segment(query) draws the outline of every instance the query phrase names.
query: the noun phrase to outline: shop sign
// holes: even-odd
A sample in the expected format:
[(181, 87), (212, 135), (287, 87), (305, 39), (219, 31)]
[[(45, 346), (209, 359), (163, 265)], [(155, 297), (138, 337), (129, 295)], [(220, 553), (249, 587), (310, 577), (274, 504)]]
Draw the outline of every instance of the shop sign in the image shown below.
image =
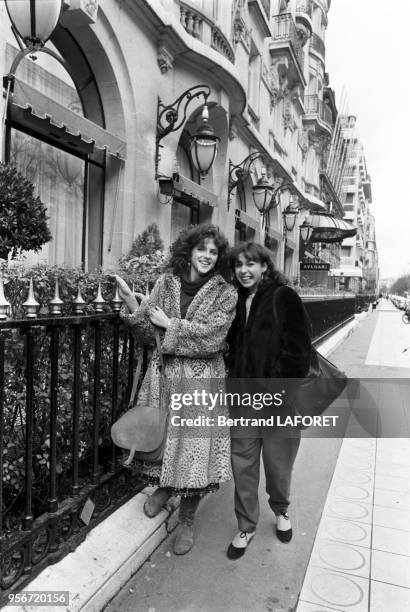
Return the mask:
[(329, 263), (321, 262), (300, 262), (300, 270), (306, 270), (323, 271), (327, 271), (331, 268)]

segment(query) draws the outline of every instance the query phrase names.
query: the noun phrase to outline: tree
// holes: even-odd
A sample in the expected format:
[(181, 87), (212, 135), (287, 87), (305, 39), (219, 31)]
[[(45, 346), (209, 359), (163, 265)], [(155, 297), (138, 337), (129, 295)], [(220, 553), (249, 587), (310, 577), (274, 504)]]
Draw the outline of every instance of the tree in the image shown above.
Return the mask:
[(155, 223), (150, 225), (139, 235), (135, 239), (129, 252), (119, 260), (119, 269), (127, 281), (134, 284), (135, 289), (143, 292), (148, 288), (152, 287), (164, 268), (165, 260), (163, 252), (163, 242), (160, 236), (158, 227)]
[(389, 292), (393, 294), (399, 295), (403, 295), (405, 291), (409, 291), (410, 289), (410, 275), (406, 275), (400, 277), (395, 281), (391, 287)]
[(152, 255), (158, 251), (163, 251), (164, 247), (163, 242), (160, 236), (159, 230), (157, 225), (153, 223), (146, 228), (134, 241), (129, 252), (126, 256), (126, 259), (128, 259), (145, 255), (146, 256)]
[(33, 250), (37, 253), (44, 244), (50, 241), (52, 237), (47, 223), (48, 219), (45, 206), (39, 197), (35, 196), (33, 184), (11, 165), (0, 163), (0, 258), (8, 260), (9, 252), (14, 259), (19, 251), (26, 251)]

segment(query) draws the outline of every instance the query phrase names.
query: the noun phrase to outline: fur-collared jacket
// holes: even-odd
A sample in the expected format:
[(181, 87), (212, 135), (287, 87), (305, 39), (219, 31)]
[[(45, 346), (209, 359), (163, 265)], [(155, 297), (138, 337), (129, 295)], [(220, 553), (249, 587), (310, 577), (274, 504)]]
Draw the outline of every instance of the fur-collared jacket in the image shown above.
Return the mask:
[[(180, 304), (181, 280), (168, 272), (159, 278), (147, 302), (131, 314), (121, 313), (123, 319), (131, 328), (138, 343), (151, 346), (152, 350), (147, 371), (140, 390), (138, 401), (159, 402), (159, 359), (155, 343), (154, 328), (149, 317), (149, 308), (155, 305), (160, 307), (170, 319), (168, 330), (161, 330), (161, 345), (165, 363), (166, 392), (162, 393), (161, 406), (170, 416), (177, 415), (182, 417), (193, 418), (203, 413), (203, 408), (184, 406), (175, 413), (170, 404), (171, 394), (191, 393), (194, 389), (215, 392), (215, 380), (224, 381), (226, 374), (223, 353), (226, 347), (226, 336), (234, 317), (238, 292), (217, 273), (198, 290), (189, 306), (184, 319), (181, 318)], [(175, 493), (188, 494), (213, 489), (218, 483), (231, 479), (230, 454), (230, 427), (210, 427), (186, 428), (174, 427), (170, 418), (162, 465), (158, 467), (143, 465), (142, 472), (161, 486), (170, 488)], [(228, 410), (221, 405), (219, 412), (228, 415)]]
[[(246, 300), (248, 293), (242, 289), (239, 290), (237, 310), (235, 318), (228, 334), (229, 352), (229, 378), (302, 378), (306, 376), (310, 363), (311, 339), (310, 322), (300, 297), (290, 286), (276, 284), (272, 279), (261, 282), (251, 303), (248, 319), (246, 321)], [(277, 320), (275, 319), (273, 307), (273, 297), (277, 290), (276, 305)]]

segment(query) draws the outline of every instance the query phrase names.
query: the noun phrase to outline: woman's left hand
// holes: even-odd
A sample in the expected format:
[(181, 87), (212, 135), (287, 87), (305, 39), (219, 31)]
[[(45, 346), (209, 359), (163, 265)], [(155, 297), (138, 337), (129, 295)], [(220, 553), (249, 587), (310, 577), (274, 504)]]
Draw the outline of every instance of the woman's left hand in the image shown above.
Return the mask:
[(162, 309), (157, 306), (153, 306), (149, 311), (150, 315), (150, 319), (153, 324), (164, 329), (168, 329), (170, 324), (170, 320), (166, 314), (164, 313)]

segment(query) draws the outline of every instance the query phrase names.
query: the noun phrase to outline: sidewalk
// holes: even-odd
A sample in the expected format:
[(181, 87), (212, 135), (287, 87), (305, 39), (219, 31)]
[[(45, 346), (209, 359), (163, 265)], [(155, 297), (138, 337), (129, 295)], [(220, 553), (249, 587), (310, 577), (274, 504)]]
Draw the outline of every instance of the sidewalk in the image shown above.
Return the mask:
[[(351, 610), (355, 612), (403, 612), (410, 609), (410, 526), (409, 522), (410, 502), (410, 440), (406, 438), (382, 439), (346, 439), (343, 443), (325, 505), (301, 593), (297, 612), (313, 612), (319, 610), (325, 612)], [(409, 377), (410, 354), (402, 349), (410, 346), (410, 329), (401, 322), (401, 313), (389, 303), (383, 301), (379, 307), (377, 324), (371, 335), (370, 343), (364, 341), (371, 330), (367, 322), (349, 341), (349, 350), (338, 349), (331, 357), (342, 366), (350, 359), (349, 373), (357, 377)]]
[[(233, 492), (232, 483), (227, 483), (217, 495), (208, 495), (202, 503), (198, 513), (198, 544), (188, 556), (178, 559), (171, 554), (168, 535), (176, 525), (175, 507), (171, 506), (154, 519), (149, 519), (142, 513), (142, 505), (150, 490), (144, 490), (88, 535), (84, 543), (60, 562), (44, 570), (25, 590), (70, 590), (70, 605), (65, 609), (70, 612), (85, 610), (92, 612), (102, 610), (115, 595), (119, 593), (106, 610), (122, 612), (130, 611), (169, 610), (177, 612), (220, 610), (269, 610), (274, 611), (295, 609), (316, 531), (340, 447), (340, 440), (306, 440), (302, 443), (297, 463), (292, 496), (292, 515), (295, 537), (287, 547), (278, 542), (272, 532), (272, 515), (265, 502), (261, 510), (261, 526), (245, 559), (229, 565), (225, 557), (225, 549), (235, 530), (232, 504)], [(374, 327), (377, 313), (361, 314), (354, 323), (341, 330), (320, 349), (325, 355), (346, 337), (354, 338), (362, 327)], [(247, 583), (249, 570), (252, 570), (252, 590), (246, 598), (240, 587)], [(124, 588), (126, 583), (159, 545), (150, 563), (146, 563)], [(37, 610), (30, 607), (21, 608), (7, 607), (8, 612), (19, 610)], [(266, 499), (261, 482), (261, 499)], [(351, 334), (359, 321), (364, 322)], [(47, 607), (51, 612), (62, 608)], [(273, 583), (266, 579), (270, 575), (274, 578)]]

